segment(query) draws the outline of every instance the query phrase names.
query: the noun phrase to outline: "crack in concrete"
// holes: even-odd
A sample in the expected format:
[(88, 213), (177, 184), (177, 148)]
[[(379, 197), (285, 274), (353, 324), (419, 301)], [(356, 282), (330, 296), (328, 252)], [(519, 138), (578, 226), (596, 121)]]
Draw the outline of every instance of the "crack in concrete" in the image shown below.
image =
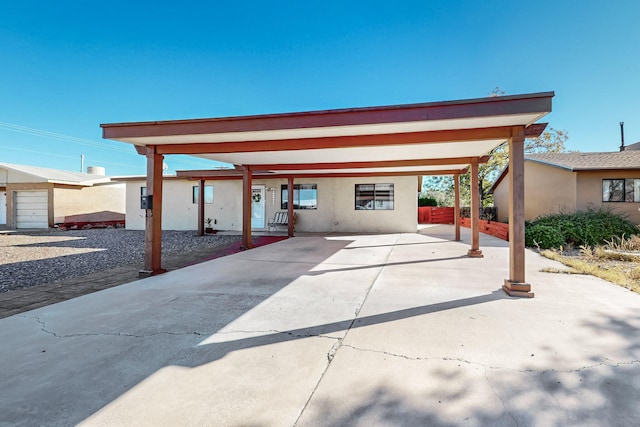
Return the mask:
[(487, 373), (487, 369), (485, 366), (484, 372), (484, 376), (493, 394), (499, 399), (504, 410), (509, 416), (513, 421), (516, 427), (519, 427), (519, 424), (517, 420), (508, 408), (507, 409), (506, 403), (500, 394), (497, 393), (488, 377)]
[(292, 336), (298, 338), (304, 338), (313, 337), (330, 339), (335, 340), (340, 340), (341, 338), (339, 337), (321, 334), (308, 334), (296, 333), (289, 331), (283, 331), (273, 329), (269, 330), (243, 330), (221, 331), (216, 332), (211, 335), (221, 334), (219, 335), (242, 334), (279, 334)]
[(176, 336), (191, 335), (195, 335), (199, 336), (203, 334), (196, 331), (190, 332), (172, 332), (162, 331), (148, 334), (140, 335), (116, 332), (111, 333), (107, 332), (86, 333), (68, 334), (61, 335), (48, 329), (45, 322), (38, 317), (26, 317), (36, 321), (41, 327), (41, 331), (56, 338), (69, 338), (87, 336), (85, 337), (94, 336), (116, 336), (138, 338), (145, 338), (160, 335), (172, 335)]
[(377, 353), (407, 360), (418, 361), (430, 361), (435, 360), (457, 362), (479, 366), (485, 369), (500, 370), (505, 370), (514, 372), (538, 374), (555, 373), (574, 373), (605, 366), (614, 368), (622, 366), (640, 363), (640, 360), (635, 360), (612, 363), (607, 363), (605, 362), (573, 369), (562, 370), (554, 369), (550, 370), (520, 369), (487, 365), (477, 362), (470, 361), (465, 359), (448, 357), (431, 357), (409, 356), (402, 354), (393, 353), (388, 351), (362, 348), (347, 344), (342, 345), (357, 351)]
[(196, 336), (221, 334), (226, 335), (237, 333), (244, 334), (277, 334), (288, 335), (297, 338), (320, 338), (340, 341), (341, 337), (332, 336), (321, 334), (303, 334), (277, 330), (273, 329), (269, 330), (246, 330), (220, 331), (213, 333), (203, 333), (195, 331), (191, 332), (174, 332), (162, 331), (141, 335), (118, 332), (105, 332), (85, 333), (67, 334), (61, 335), (48, 329), (45, 322), (38, 317), (30, 317), (24, 316), (25, 318), (35, 320), (40, 326), (42, 332), (57, 338), (67, 338), (87, 336), (116, 336), (138, 338), (145, 338), (160, 335), (171, 335), (175, 336), (192, 335), (198, 335)]
[[(361, 302), (356, 305), (354, 316), (344, 334), (332, 347), (327, 354), (327, 363), (318, 380), (312, 390), (307, 400), (301, 409), (293, 425), (294, 427), (297, 426), (305, 411), (319, 387), (338, 351), (342, 346), (344, 341), (358, 318), (358, 316), (370, 293), (385, 267), (395, 246), (392, 245), (392, 249), (387, 254), (383, 262), (381, 267), (371, 282)], [(398, 235), (394, 244), (400, 239), (400, 235)]]

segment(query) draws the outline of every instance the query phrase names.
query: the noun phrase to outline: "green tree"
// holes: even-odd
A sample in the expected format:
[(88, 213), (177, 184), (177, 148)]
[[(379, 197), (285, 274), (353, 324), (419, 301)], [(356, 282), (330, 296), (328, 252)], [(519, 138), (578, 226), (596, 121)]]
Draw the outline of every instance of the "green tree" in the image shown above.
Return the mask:
[[(508, 144), (504, 143), (489, 152), (490, 158), (487, 163), (479, 165), (478, 171), (479, 177), (479, 195), (482, 206), (493, 206), (493, 197), (488, 191), (502, 171), (508, 164)], [(526, 139), (524, 148), (525, 154), (538, 153), (557, 153), (566, 151), (565, 146), (568, 136), (566, 131), (549, 128), (539, 137)], [(452, 176), (433, 176), (423, 180), (422, 192), (426, 195), (436, 198), (438, 204), (452, 206), (454, 202), (454, 184)], [(470, 172), (460, 176), (461, 205), (470, 206)]]

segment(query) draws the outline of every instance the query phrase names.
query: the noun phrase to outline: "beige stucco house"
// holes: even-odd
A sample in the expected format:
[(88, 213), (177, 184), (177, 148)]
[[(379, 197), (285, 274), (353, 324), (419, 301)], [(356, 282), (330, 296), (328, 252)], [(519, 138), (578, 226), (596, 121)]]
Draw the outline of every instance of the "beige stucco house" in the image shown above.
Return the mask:
[[(417, 228), (417, 194), (418, 182), (415, 176), (392, 176), (388, 177), (345, 178), (299, 178), (294, 185), (294, 209), (296, 217), (295, 230), (303, 232), (415, 232)], [(198, 181), (178, 176), (163, 176), (162, 230), (198, 230)], [(204, 217), (212, 220), (211, 227), (218, 230), (242, 231), (242, 179), (217, 179), (205, 181)], [(276, 212), (287, 210), (287, 179), (257, 179), (252, 184), (251, 228), (255, 231), (268, 231), (268, 221), (274, 218)], [(126, 229), (145, 230), (145, 210), (141, 209), (140, 198), (146, 194), (146, 176), (113, 178), (126, 184)], [(281, 232), (287, 228), (280, 227)]]
[[(14, 164), (0, 163), (0, 226), (8, 228), (47, 228), (59, 223), (68, 222), (70, 218), (75, 222), (113, 221), (123, 219), (125, 210), (125, 191), (124, 184), (114, 182), (108, 177), (101, 175)], [(94, 168), (95, 171), (102, 172), (102, 168)]]
[[(525, 154), (524, 170), (525, 192), (525, 220), (532, 220), (541, 215), (562, 212), (583, 211), (593, 208), (597, 209), (603, 207), (618, 213), (627, 215), (634, 223), (640, 224), (640, 150), (627, 150), (618, 152), (566, 153)], [(498, 208), (498, 221), (506, 221), (508, 209), (508, 179), (509, 171), (507, 167), (493, 184), (494, 203)]]

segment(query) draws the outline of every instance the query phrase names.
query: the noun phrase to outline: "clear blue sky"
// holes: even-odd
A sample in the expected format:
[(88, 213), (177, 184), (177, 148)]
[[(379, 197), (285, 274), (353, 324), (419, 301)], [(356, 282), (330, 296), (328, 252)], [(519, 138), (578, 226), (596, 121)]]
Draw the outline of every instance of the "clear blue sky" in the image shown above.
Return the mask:
[[(569, 131), (568, 149), (579, 151), (616, 151), (620, 143), (619, 122), (624, 120), (626, 143), (640, 142), (640, 1), (617, 1), (443, 1), (254, 1), (232, 2), (202, 1), (165, 2), (111, 1), (106, 2), (23, 0), (3, 3), (0, 20), (0, 161), (79, 171), (81, 154), (86, 155), (85, 166), (104, 166), (109, 175), (145, 175), (145, 161), (129, 145), (102, 139), (99, 123), (215, 117), (424, 102), (487, 96), (496, 85), (509, 94), (555, 91), (553, 111), (546, 119), (552, 127)], [(171, 171), (215, 166), (210, 162), (171, 155), (165, 159)]]

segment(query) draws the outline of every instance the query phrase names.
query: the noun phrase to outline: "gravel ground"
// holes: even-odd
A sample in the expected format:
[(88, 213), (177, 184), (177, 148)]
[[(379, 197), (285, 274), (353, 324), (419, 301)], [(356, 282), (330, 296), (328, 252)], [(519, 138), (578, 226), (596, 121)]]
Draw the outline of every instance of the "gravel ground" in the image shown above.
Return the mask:
[[(144, 265), (144, 231), (119, 229), (111, 229), (68, 230), (70, 231), (48, 230), (24, 232), (0, 233), (0, 292), (5, 292), (15, 289), (34, 286), (129, 265)], [(239, 241), (241, 236), (213, 235), (197, 236), (194, 231), (163, 231), (162, 247), (164, 260), (169, 257), (182, 254), (188, 251), (214, 249)]]

